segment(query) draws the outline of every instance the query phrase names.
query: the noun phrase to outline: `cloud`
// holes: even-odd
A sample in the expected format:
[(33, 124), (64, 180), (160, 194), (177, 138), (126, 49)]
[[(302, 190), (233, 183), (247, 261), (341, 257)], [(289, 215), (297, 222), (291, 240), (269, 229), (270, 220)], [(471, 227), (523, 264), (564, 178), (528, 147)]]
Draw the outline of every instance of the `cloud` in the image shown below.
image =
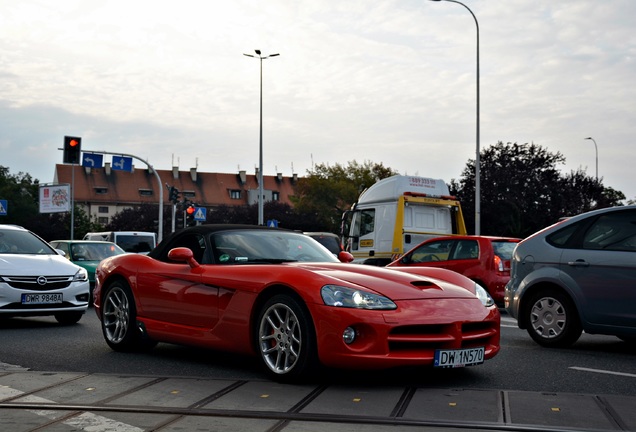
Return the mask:
[[(14, 172), (25, 171), (45, 182), (52, 181), (53, 165), (60, 162), (63, 135), (82, 135), (84, 148), (133, 153), (150, 160), (160, 170), (175, 164), (185, 170), (197, 164), (202, 171), (234, 172), (240, 168), (251, 171), (258, 164), (260, 60), (243, 56), (260, 48), (264, 54), (281, 53), (263, 61), (263, 115), (264, 173), (304, 173), (315, 163), (346, 163), (351, 160), (380, 162), (400, 172), (450, 180), (457, 177), (476, 151), (476, 27), (472, 16), (460, 4), (419, 0), (370, 2), (212, 1), (62, 1), (51, 3), (28, 0), (0, 6), (0, 98), (2, 163)], [(633, 124), (636, 30), (631, 22), (636, 13), (636, 3), (629, 0), (562, 0), (508, 0), (504, 2), (464, 0), (478, 19), (480, 40), (480, 147), (499, 142), (535, 142), (567, 157), (566, 171), (582, 167), (594, 174), (595, 149), (584, 137), (593, 136), (598, 143), (599, 173), (606, 185), (622, 191), (630, 198), (636, 197), (630, 160)]]

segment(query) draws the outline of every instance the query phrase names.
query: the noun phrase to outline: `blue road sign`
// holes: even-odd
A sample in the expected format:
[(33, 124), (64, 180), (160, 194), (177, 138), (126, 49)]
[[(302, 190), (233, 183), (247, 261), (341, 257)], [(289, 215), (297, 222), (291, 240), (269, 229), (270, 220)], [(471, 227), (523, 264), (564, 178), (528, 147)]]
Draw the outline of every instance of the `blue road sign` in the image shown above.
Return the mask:
[(118, 156), (113, 156), (112, 159), (112, 169), (132, 172), (132, 158), (130, 157)]
[(267, 227), (273, 228), (277, 228), (278, 226), (278, 220), (268, 220), (267, 223)]
[(207, 209), (203, 207), (196, 207), (195, 209), (194, 216), (194, 220), (197, 221), (206, 221), (207, 219)]
[(0, 199), (0, 216), (5, 216), (7, 215), (8, 201), (3, 199)]
[(103, 154), (89, 153), (84, 152), (82, 160), (82, 166), (86, 167), (95, 168), (101, 168), (103, 165)]

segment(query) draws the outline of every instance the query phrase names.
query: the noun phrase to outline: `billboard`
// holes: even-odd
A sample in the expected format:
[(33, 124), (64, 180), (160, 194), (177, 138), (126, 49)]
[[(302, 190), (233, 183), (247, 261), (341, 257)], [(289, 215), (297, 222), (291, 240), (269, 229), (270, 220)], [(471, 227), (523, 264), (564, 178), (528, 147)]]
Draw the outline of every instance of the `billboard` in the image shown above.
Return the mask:
[(57, 185), (41, 185), (39, 188), (39, 207), (40, 213), (53, 213), (70, 211), (71, 200), (70, 191), (70, 184), (59, 184)]

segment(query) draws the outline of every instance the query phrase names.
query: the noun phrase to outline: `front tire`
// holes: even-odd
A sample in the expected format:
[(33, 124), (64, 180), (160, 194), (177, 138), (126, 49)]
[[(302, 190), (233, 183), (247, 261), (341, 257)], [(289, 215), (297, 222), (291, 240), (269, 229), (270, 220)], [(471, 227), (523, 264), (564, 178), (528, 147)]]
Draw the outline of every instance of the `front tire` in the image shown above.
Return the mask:
[(63, 312), (53, 315), (59, 324), (64, 325), (72, 325), (77, 323), (83, 316), (84, 312)]
[(101, 321), (103, 335), (108, 345), (115, 351), (132, 351), (139, 348), (141, 344), (141, 333), (136, 324), (136, 309), (133, 295), (127, 284), (119, 281), (116, 281), (109, 285), (104, 294)]
[(570, 346), (578, 340), (582, 332), (582, 328), (579, 317), (574, 304), (568, 296), (559, 291), (551, 289), (545, 289), (532, 296), (526, 309), (526, 315), (527, 331), (534, 341), (543, 346), (548, 347), (562, 348)]
[(259, 314), (257, 324), (257, 349), (268, 374), (277, 380), (282, 381), (298, 380), (306, 377), (315, 366), (317, 360), (316, 337), (311, 317), (299, 300), (288, 295), (282, 294), (273, 297), (264, 304)]

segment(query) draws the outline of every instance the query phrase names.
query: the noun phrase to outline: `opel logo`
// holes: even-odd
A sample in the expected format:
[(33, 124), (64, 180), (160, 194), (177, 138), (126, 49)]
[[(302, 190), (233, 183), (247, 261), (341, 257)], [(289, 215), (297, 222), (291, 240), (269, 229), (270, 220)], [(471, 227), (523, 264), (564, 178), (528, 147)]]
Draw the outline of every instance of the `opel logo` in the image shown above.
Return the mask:
[(47, 280), (46, 277), (42, 276), (39, 276), (37, 279), (37, 284), (43, 286), (47, 284)]

